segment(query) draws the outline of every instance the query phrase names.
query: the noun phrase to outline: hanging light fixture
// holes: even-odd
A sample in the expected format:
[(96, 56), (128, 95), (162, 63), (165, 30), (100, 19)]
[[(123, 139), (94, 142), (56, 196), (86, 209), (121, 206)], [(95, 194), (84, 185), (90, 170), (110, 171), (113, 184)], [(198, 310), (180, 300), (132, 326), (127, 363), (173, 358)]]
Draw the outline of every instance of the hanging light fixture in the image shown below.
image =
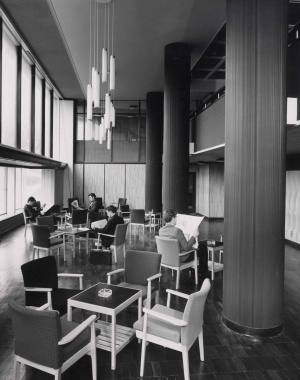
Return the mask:
[[(90, 0), (90, 51), (89, 74), (89, 83), (87, 87), (87, 111), (88, 127), (92, 133), (92, 138), (99, 140), (99, 144), (106, 140), (107, 142), (107, 149), (111, 148), (112, 129), (115, 125), (115, 109), (113, 103), (113, 92), (115, 89), (115, 61), (113, 40), (114, 28), (114, 0), (95, 0), (94, 23), (93, 21), (94, 32), (92, 37), (92, 4)], [(98, 65), (99, 56), (98, 51), (99, 46), (98, 39), (98, 3), (105, 4), (104, 21), (104, 37), (103, 46), (101, 50), (101, 69)], [(93, 107), (100, 108), (102, 114), (98, 122), (92, 122), (93, 116)], [(113, 3), (111, 21), (110, 27), (110, 3)], [(92, 64), (92, 38), (93, 42), (93, 67)]]

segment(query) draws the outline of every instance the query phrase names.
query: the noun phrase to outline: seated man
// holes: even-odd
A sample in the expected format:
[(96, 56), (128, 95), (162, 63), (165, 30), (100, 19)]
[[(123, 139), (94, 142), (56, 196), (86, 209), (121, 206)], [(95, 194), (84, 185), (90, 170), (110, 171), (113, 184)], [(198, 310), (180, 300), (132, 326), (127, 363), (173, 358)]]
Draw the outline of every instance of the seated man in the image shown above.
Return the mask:
[[(114, 235), (117, 224), (124, 224), (124, 222), (123, 218), (117, 215), (117, 209), (115, 206), (111, 205), (106, 208), (106, 210), (108, 218), (107, 224), (102, 228), (98, 228), (92, 227), (97, 235), (97, 233), (102, 233), (112, 235)], [(114, 239), (113, 237), (105, 236), (101, 235), (102, 245), (105, 248), (109, 248), (112, 243)]]
[(34, 207), (36, 201), (34, 197), (29, 197), (25, 206), (24, 205), (24, 210), (27, 217), (31, 217), (30, 218), (31, 221), (35, 221), (35, 220), (37, 216), (41, 215), (41, 212), (42, 208), (38, 208)]
[[(166, 209), (163, 214), (163, 217), (166, 223), (164, 227), (159, 230), (159, 236), (173, 238), (178, 240), (180, 247), (180, 252), (188, 251), (192, 249), (196, 241), (196, 237), (198, 237), (199, 233), (198, 229), (194, 231), (190, 239), (187, 241), (182, 230), (176, 227), (177, 212), (171, 209)], [(203, 277), (207, 276), (208, 268), (208, 254), (206, 244), (205, 246), (200, 244), (197, 253), (199, 260), (199, 266), (198, 273)], [(193, 254), (191, 254), (181, 258), (182, 262), (187, 261), (193, 259)]]
[[(92, 193), (88, 194), (90, 204), (88, 208), (88, 212), (91, 213), (95, 213), (99, 211), (100, 206), (95, 198), (97, 198), (96, 197), (95, 193)], [(72, 202), (72, 205), (74, 209), (82, 210), (84, 208), (79, 207), (77, 202), (73, 201), (75, 202)]]

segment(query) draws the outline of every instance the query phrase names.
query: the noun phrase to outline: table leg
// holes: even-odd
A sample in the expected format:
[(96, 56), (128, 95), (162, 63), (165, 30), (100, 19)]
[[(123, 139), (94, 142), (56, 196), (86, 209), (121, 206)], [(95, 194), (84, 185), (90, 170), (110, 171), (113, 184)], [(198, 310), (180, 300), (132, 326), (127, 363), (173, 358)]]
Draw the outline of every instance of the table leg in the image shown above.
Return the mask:
[(212, 280), (214, 280), (214, 249), (212, 249)]
[(86, 236), (86, 255), (88, 255), (89, 251), (89, 234), (87, 231)]
[(68, 302), (67, 309), (67, 319), (68, 321), (72, 321), (72, 306), (68, 305), (70, 304)]
[(73, 236), (73, 258), (75, 258), (75, 254), (76, 246), (75, 244), (76, 240), (75, 233)]
[(64, 263), (66, 260), (66, 245), (65, 238), (65, 234), (63, 234), (63, 242), (64, 256)]
[(111, 369), (114, 370), (116, 369), (116, 316), (114, 313), (112, 316), (111, 328), (112, 330), (111, 349), (112, 347), (111, 356)]
[(140, 296), (138, 300), (138, 319), (141, 319), (142, 315), (142, 296)]

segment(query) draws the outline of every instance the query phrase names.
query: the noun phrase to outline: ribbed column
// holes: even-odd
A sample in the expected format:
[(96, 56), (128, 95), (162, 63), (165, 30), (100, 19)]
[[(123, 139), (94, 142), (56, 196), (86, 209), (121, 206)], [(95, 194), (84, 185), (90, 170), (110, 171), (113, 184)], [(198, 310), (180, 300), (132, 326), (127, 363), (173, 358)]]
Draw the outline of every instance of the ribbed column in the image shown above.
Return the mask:
[(223, 286), (223, 321), (227, 326), (236, 331), (253, 335), (270, 336), (280, 333), (283, 327), (284, 228), (285, 220), (285, 185), (286, 99), (285, 86), (287, 34), (287, 0), (266, 0), (262, 1), (244, 0), (227, 0), (226, 32), (226, 92), (225, 157), (225, 244)]
[(190, 92), (190, 46), (183, 43), (173, 43), (165, 47), (165, 66), (164, 73), (165, 77), (164, 94), (164, 128), (163, 151), (163, 190), (162, 194), (163, 204), (163, 209), (170, 208), (176, 209), (180, 213), (188, 213), (188, 186), (189, 164), (189, 114)]
[(148, 92), (147, 97), (146, 131), (146, 177), (145, 200), (145, 209), (148, 210), (161, 211), (162, 205), (162, 165), (163, 143), (163, 111), (164, 95), (160, 92)]

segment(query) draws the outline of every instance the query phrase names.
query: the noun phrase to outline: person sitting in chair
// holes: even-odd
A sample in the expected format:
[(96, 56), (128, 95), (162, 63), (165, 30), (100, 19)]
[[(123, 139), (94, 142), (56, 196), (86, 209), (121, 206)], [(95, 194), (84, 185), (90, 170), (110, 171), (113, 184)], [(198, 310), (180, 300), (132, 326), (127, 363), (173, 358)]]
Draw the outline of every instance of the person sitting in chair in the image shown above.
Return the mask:
[[(89, 207), (88, 208), (88, 212), (90, 213), (94, 213), (98, 212), (98, 211), (100, 207), (97, 200), (95, 199), (96, 197), (95, 193), (89, 193), (88, 195), (90, 203)], [(73, 200), (72, 205), (74, 209), (82, 210), (84, 208), (82, 208), (78, 205), (78, 201), (74, 201)]]
[[(199, 233), (198, 229), (193, 232), (189, 240), (186, 239), (182, 230), (176, 227), (177, 212), (172, 209), (168, 209), (163, 212), (163, 217), (166, 223), (164, 227), (159, 230), (159, 236), (172, 238), (178, 240), (180, 247), (180, 252), (188, 251), (191, 250), (196, 241), (196, 237), (198, 237)], [(199, 268), (198, 270), (199, 276), (206, 277), (208, 272), (208, 263), (207, 265), (208, 257), (207, 246), (199, 243), (199, 247), (197, 253), (199, 260)], [(193, 254), (191, 254), (181, 258), (182, 262), (189, 261), (193, 259)]]
[[(119, 224), (124, 224), (124, 222), (123, 218), (117, 215), (117, 209), (115, 206), (111, 205), (106, 208), (106, 210), (108, 218), (107, 224), (102, 228), (91, 227), (95, 230), (95, 234), (100, 233), (108, 234), (110, 235), (114, 235), (116, 227)], [(105, 248), (109, 248), (112, 243), (113, 243), (114, 238), (109, 236), (101, 235), (102, 246)]]
[(37, 208), (33, 206), (36, 204), (36, 200), (33, 196), (29, 197), (25, 206), (24, 205), (24, 210), (27, 217), (31, 217), (30, 218), (31, 221), (35, 221), (36, 217), (40, 215), (41, 215), (42, 206), (41, 208)]

